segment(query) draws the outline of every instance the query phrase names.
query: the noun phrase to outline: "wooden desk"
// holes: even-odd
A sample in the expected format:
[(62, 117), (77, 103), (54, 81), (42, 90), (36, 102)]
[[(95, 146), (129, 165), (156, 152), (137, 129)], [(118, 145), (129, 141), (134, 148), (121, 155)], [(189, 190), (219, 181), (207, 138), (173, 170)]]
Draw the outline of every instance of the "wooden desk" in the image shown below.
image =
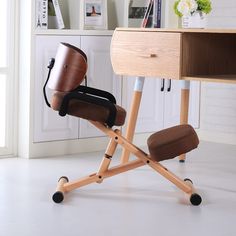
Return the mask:
[[(182, 80), (181, 95), (181, 114), (180, 120), (181, 124), (188, 122), (189, 90), (191, 80), (230, 83), (236, 83), (236, 30), (202, 29), (152, 29), (130, 28), (117, 28), (113, 35), (111, 46), (111, 59), (113, 68), (116, 74), (128, 76), (137, 76), (131, 107), (126, 134), (128, 140), (132, 141), (134, 134), (139, 107), (141, 99), (144, 80), (144, 77), (159, 77), (173, 79)], [(127, 162), (129, 158), (129, 153), (125, 150), (122, 155), (122, 163)], [(184, 160), (186, 155), (182, 155), (179, 160)]]

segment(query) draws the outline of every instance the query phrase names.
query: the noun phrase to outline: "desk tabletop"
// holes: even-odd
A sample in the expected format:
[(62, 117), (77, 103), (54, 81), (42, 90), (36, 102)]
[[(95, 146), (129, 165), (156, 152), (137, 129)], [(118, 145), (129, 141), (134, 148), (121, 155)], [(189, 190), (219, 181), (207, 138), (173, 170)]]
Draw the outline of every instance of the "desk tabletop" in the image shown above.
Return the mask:
[(180, 29), (162, 28), (127, 28), (123, 27), (121, 28), (116, 28), (116, 31), (128, 31), (145, 32), (170, 32), (187, 33), (230, 33), (234, 34), (236, 33), (236, 29), (192, 29), (194, 28), (186, 29)]

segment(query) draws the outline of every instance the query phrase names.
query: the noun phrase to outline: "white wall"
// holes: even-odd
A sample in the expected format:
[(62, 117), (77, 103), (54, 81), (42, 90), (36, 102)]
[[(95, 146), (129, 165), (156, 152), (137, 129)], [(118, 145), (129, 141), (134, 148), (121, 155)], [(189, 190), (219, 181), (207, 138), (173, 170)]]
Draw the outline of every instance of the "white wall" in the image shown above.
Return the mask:
[(166, 1), (162, 1), (163, 8), (165, 9), (165, 12), (166, 13), (162, 14), (162, 21), (164, 21), (164, 27), (167, 28), (178, 28), (178, 17), (174, 12), (173, 8), (175, 1), (176, 0), (164, 0)]
[(236, 0), (212, 0), (212, 11), (209, 15), (208, 20), (208, 27), (211, 28), (236, 28)]
[[(200, 132), (199, 132), (201, 139), (205, 140), (212, 141), (227, 143), (236, 144), (236, 84), (210, 83), (202, 83), (201, 106), (200, 128)], [(212, 13), (208, 17), (208, 28), (236, 28), (236, 0), (212, 0)]]

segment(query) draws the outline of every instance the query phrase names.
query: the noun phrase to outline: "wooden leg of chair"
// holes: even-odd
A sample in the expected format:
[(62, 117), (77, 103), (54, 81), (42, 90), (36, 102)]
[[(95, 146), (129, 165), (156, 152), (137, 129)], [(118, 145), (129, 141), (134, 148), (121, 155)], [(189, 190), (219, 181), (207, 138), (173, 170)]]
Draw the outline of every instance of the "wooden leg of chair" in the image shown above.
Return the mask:
[(173, 173), (159, 163), (154, 161), (151, 161), (149, 164), (150, 166), (167, 179), (174, 184), (179, 188), (186, 193), (188, 197), (191, 204), (196, 206), (201, 204), (202, 200), (200, 195), (196, 193), (196, 191), (191, 180), (189, 179), (185, 179), (183, 180), (178, 177)]
[(114, 171), (114, 175), (115, 174), (121, 173), (121, 169), (126, 171), (129, 169), (137, 168), (139, 166), (146, 164), (153, 168), (155, 170), (160, 174), (171, 182), (187, 194), (190, 198), (190, 202), (194, 205), (199, 205), (201, 202), (201, 197), (194, 191), (193, 187), (188, 184), (190, 183), (186, 183), (186, 181), (181, 179), (173, 173), (159, 163), (151, 159), (149, 155), (131, 143), (125, 138), (119, 134), (115, 134), (112, 130), (105, 127), (99, 123), (97, 122), (92, 122), (96, 127), (105, 133), (110, 137), (112, 138), (118, 143), (125, 149), (126, 149), (140, 159), (136, 161), (130, 165), (129, 166), (130, 162), (126, 164), (121, 165), (117, 169), (117, 167), (113, 170), (108, 170), (108, 171), (104, 173), (104, 177), (108, 177), (108, 175)]
[(151, 159), (150, 156), (140, 149), (128, 141), (123, 138), (124, 137), (119, 137), (118, 140), (119, 144), (123, 146), (140, 159), (145, 163), (151, 167), (174, 184), (186, 193), (191, 193), (191, 188), (182, 180), (178, 177), (172, 173), (166, 168), (159, 163)]
[[(183, 85), (181, 91), (181, 102), (180, 119), (180, 124), (187, 124), (188, 122), (188, 118), (189, 102), (189, 98), (190, 82), (188, 81), (182, 81)], [(186, 154), (183, 154), (179, 156), (179, 161), (181, 162), (185, 162)]]
[(68, 178), (64, 176), (62, 177), (58, 180), (58, 182), (56, 190), (57, 191), (53, 194), (52, 198), (55, 203), (59, 203), (63, 201), (64, 199), (64, 195), (66, 191), (65, 190), (64, 185), (68, 182), (69, 182)]
[[(135, 83), (132, 101), (131, 104), (131, 108), (128, 120), (128, 121), (125, 138), (132, 143), (136, 125), (138, 113), (141, 101), (142, 94), (144, 82), (144, 77), (137, 77)], [(127, 163), (129, 159), (130, 152), (128, 150), (124, 149), (123, 150), (121, 158), (121, 163)]]
[(186, 184), (190, 186), (192, 190), (192, 192), (189, 196), (188, 194), (189, 200), (191, 203), (191, 204), (196, 206), (201, 204), (202, 200), (201, 196), (197, 193), (193, 185), (193, 182), (189, 179), (185, 179), (183, 180), (187, 183)]
[(153, 161), (148, 154), (143, 151), (134, 145), (121, 135), (117, 134), (112, 130), (107, 128), (103, 125), (97, 122), (92, 122), (96, 127), (108, 135), (108, 136), (112, 138), (118, 143), (125, 149), (126, 149), (133, 154), (139, 158), (143, 163), (147, 164), (157, 171), (177, 186), (181, 189), (186, 192), (186, 193), (191, 192), (191, 188), (183, 181), (167, 170), (167, 169), (157, 162)]
[(117, 166), (113, 167), (102, 173), (102, 176), (101, 176), (96, 173), (90, 175), (79, 179), (77, 180), (66, 183), (64, 186), (65, 191), (68, 192), (86, 185), (97, 182), (101, 179), (104, 178), (112, 177), (113, 176), (130, 170), (144, 165), (146, 164), (141, 161), (142, 160), (136, 160), (132, 161), (129, 161), (131, 162), (125, 164), (121, 164)]
[(129, 161), (129, 162), (125, 164), (121, 164), (117, 166), (111, 168), (105, 172), (104, 173), (104, 178), (112, 177), (112, 176), (128, 171), (142, 166), (146, 164), (147, 163), (145, 163), (141, 160), (138, 159), (138, 160)]
[(77, 180), (71, 181), (65, 184), (64, 187), (65, 191), (68, 192), (86, 185), (97, 182), (100, 178), (99, 177), (96, 173), (94, 173), (88, 176), (84, 177), (83, 177)]
[[(108, 170), (110, 163), (112, 159), (112, 157), (117, 147), (117, 143), (118, 144), (115, 140), (111, 138), (106, 150), (102, 161), (100, 165), (99, 169), (97, 173), (99, 176), (103, 176), (103, 173)], [(115, 130), (115, 133), (120, 134), (120, 130), (116, 129), (118, 130)], [(102, 177), (97, 183), (102, 183), (103, 179)]]
[(162, 165), (158, 162), (152, 160), (149, 162), (149, 166), (153, 168), (155, 170), (160, 174), (171, 182), (183, 191), (188, 194), (191, 194), (192, 192), (192, 188), (181, 179), (177, 176)]
[(95, 173), (72, 182), (68, 182), (68, 180), (66, 177), (62, 177), (59, 181), (57, 191), (58, 192), (62, 193), (62, 200), (54, 202), (60, 202), (64, 199), (63, 193), (71, 191), (75, 189), (98, 181), (104, 178), (107, 178), (147, 164), (179, 188), (190, 196), (190, 202), (194, 205), (199, 205), (201, 202), (201, 197), (194, 190), (193, 186), (190, 185), (188, 179), (182, 180), (171, 172), (166, 168), (159, 163), (151, 159), (149, 155), (131, 143), (118, 132), (115, 132), (111, 129), (98, 122), (91, 121), (95, 126), (109, 136), (112, 140), (109, 145), (107, 151), (111, 153), (115, 151), (115, 146), (112, 142), (116, 142), (133, 154), (139, 159), (137, 160), (131, 161), (127, 163), (116, 166), (112, 168), (108, 169), (107, 164), (101, 165), (100, 172), (102, 176), (97, 173)]

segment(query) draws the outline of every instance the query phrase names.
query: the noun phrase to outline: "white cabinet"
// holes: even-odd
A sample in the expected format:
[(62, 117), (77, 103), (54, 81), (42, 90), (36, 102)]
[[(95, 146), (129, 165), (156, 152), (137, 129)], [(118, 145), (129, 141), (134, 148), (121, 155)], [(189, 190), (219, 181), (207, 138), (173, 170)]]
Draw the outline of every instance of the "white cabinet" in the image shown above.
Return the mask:
[[(163, 125), (164, 123), (164, 128), (170, 127), (174, 125), (176, 125), (180, 123), (180, 115), (181, 93), (181, 81), (177, 80), (171, 80), (171, 86), (170, 84), (170, 80), (167, 80), (167, 86), (165, 86), (165, 90), (164, 95), (165, 99), (164, 104), (164, 120)], [(189, 110), (188, 121), (188, 123), (192, 125), (195, 128), (199, 128), (200, 96), (200, 82), (196, 81), (191, 81), (190, 84)], [(170, 92), (168, 88), (172, 88), (170, 90)]]
[[(118, 76), (114, 75), (110, 60), (110, 46), (111, 36), (89, 36), (81, 35), (72, 36), (38, 35), (35, 41), (35, 63), (34, 86), (34, 126), (33, 142), (41, 142), (82, 138), (99, 137), (105, 135), (84, 120), (69, 116), (59, 117), (58, 113), (47, 107), (43, 98), (42, 88), (47, 76), (48, 71), (47, 66), (50, 58), (55, 57), (58, 46), (60, 42), (65, 42), (70, 43), (82, 49), (86, 54), (88, 58), (88, 70), (87, 75), (88, 86), (93, 87), (111, 92), (117, 98), (117, 103), (122, 105), (129, 113), (129, 106), (131, 101), (134, 82), (135, 78), (124, 78), (123, 87), (121, 89), (122, 79)], [(140, 133), (153, 132), (168, 127), (179, 124), (180, 110), (180, 82), (176, 80), (171, 80), (166, 79), (146, 78), (144, 88), (137, 124), (136, 133)], [(194, 127), (198, 127), (199, 105), (199, 82), (191, 82), (191, 90), (189, 116), (189, 121)], [(48, 88), (47, 92), (50, 99), (51, 92)], [(171, 88), (169, 92), (167, 88)], [(163, 86), (163, 91), (160, 90)]]
[(165, 83), (164, 90), (162, 93), (164, 97), (164, 103), (163, 128), (171, 127), (180, 123), (180, 104), (181, 94), (180, 81), (176, 80), (173, 80), (165, 79)]
[(201, 130), (209, 133), (209, 137), (211, 135), (210, 133), (225, 135), (223, 136), (212, 137), (214, 141), (220, 142), (223, 137), (227, 137), (227, 143), (235, 143), (236, 139), (235, 140), (236, 134), (236, 126), (235, 122), (236, 114), (235, 104), (236, 100), (236, 84), (208, 83), (203, 83), (202, 88), (202, 105), (201, 109), (202, 113), (201, 118)]
[[(112, 93), (115, 97), (117, 101), (117, 104), (120, 104), (121, 98), (121, 80), (114, 73), (111, 65), (110, 56), (110, 45), (111, 37), (107, 37), (101, 36), (97, 37), (85, 36), (81, 36), (81, 48), (86, 54), (88, 58), (88, 69), (87, 78), (88, 86), (104, 90)], [(104, 136), (104, 134), (94, 127), (88, 121), (80, 119), (80, 132), (79, 137), (82, 138), (89, 137)]]
[[(163, 125), (164, 96), (159, 92), (161, 88), (161, 79), (146, 78), (145, 80), (142, 97), (137, 121), (136, 129), (136, 133), (149, 132), (153, 132), (153, 131), (161, 129)], [(123, 105), (129, 113), (132, 98), (135, 79), (135, 77), (129, 77), (124, 79), (124, 83), (123, 100), (122, 98)]]
[[(50, 58), (55, 57), (58, 46), (60, 42), (67, 42), (79, 47), (80, 45), (80, 37), (62, 36), (37, 36), (35, 43), (36, 44), (35, 51), (35, 62), (34, 85), (34, 129), (33, 142), (39, 142), (56, 140), (71, 139), (78, 138), (78, 122), (76, 118), (68, 116), (64, 117), (60, 117), (58, 113), (49, 108), (45, 103), (43, 96), (43, 86), (45, 81), (47, 77), (48, 70), (47, 66)], [(51, 90), (47, 89), (48, 97), (50, 101)]]
[[(151, 78), (146, 78), (145, 80), (143, 92), (138, 117), (136, 129), (136, 133), (142, 133), (153, 132), (169, 127), (176, 125), (180, 123), (180, 110), (181, 90), (181, 86), (180, 81), (176, 80), (163, 79)], [(200, 104), (199, 100), (200, 86), (199, 82), (191, 82), (190, 91), (189, 121), (189, 122), (193, 127), (198, 128), (199, 124), (199, 108)], [(124, 81), (124, 98), (123, 103), (127, 110), (129, 110), (132, 97), (133, 90), (135, 78), (126, 78)]]
[[(36, 36), (35, 65), (35, 78), (34, 89), (35, 93), (34, 100), (34, 142), (54, 141), (55, 140), (74, 139), (88, 137), (102, 136), (103, 134), (99, 132), (86, 121), (70, 116), (60, 117), (58, 113), (47, 107), (43, 98), (42, 88), (47, 76), (48, 71), (47, 66), (50, 58), (55, 57), (58, 46), (60, 42), (65, 42), (70, 43), (82, 49), (88, 55), (88, 66), (89, 66), (87, 75), (88, 79), (88, 86), (103, 89), (114, 94), (114, 95), (120, 103), (120, 95), (121, 91), (120, 87), (121, 81), (114, 75), (110, 61), (110, 44), (111, 36), (45, 36)], [(50, 91), (48, 88), (47, 92), (50, 99)]]

